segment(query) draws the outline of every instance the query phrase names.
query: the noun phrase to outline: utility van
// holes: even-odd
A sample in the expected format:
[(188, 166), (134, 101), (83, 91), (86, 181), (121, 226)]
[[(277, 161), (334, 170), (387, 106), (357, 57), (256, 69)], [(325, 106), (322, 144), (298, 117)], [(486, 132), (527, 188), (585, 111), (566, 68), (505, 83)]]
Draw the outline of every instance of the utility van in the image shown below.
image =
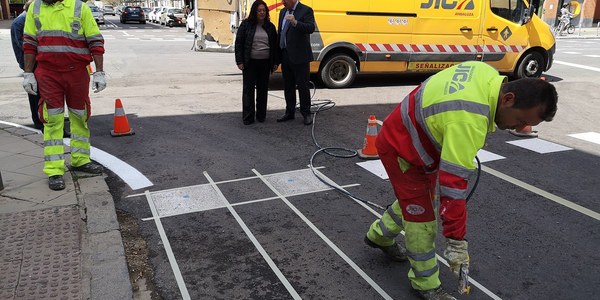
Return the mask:
[[(316, 31), (310, 36), (314, 59), (310, 66), (311, 73), (316, 73), (328, 88), (341, 88), (350, 86), (358, 73), (436, 72), (464, 61), (477, 60), (486, 62), (501, 72), (518, 78), (529, 77), (538, 77), (552, 65), (555, 48), (555, 40), (548, 25), (534, 13), (535, 9), (528, 0), (350, 0), (338, 1), (316, 0), (302, 0), (301, 2), (313, 8), (316, 22)], [(280, 0), (265, 0), (269, 7), (271, 21), (277, 26), (280, 9), (285, 9)], [(246, 16), (253, 1), (248, 1)]]

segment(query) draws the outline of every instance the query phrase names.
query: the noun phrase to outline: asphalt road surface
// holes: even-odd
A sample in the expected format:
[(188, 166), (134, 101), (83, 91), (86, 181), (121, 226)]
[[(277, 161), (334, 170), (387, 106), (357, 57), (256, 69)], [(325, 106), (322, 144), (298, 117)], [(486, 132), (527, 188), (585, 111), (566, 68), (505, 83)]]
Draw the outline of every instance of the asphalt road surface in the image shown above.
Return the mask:
[[(246, 126), (241, 123), (241, 76), (230, 53), (190, 52), (192, 36), (183, 29), (146, 24), (147, 28), (119, 24), (102, 30), (108, 36), (105, 69), (109, 78), (107, 91), (92, 95), (93, 117), (90, 122), (93, 146), (109, 153), (138, 171), (152, 184), (135, 190), (116, 166), (107, 179), (117, 207), (138, 220), (142, 237), (147, 241), (156, 288), (162, 299), (417, 299), (407, 279), (408, 263), (391, 263), (377, 250), (364, 245), (363, 238), (369, 226), (382, 211), (361, 204), (319, 182), (307, 166), (316, 148), (309, 127), (302, 125), (301, 118), (285, 123), (274, 122), (284, 109), (281, 75), (273, 75), (267, 121)], [(524, 140), (501, 131), (491, 134), (484, 149), (487, 153), (477, 190), (469, 203), (468, 238), (470, 244), (472, 288), (470, 296), (460, 296), (456, 291), (457, 281), (446, 266), (440, 261), (442, 286), (460, 299), (594, 299), (600, 292), (600, 258), (599, 145), (595, 137), (600, 134), (599, 112), (600, 40), (559, 40), (554, 66), (545, 76), (556, 85), (560, 97), (558, 114), (553, 122), (539, 125), (540, 139)], [(317, 114), (313, 134), (322, 147), (336, 146), (354, 149), (361, 148), (368, 116), (373, 114), (382, 120), (414, 86), (427, 77), (423, 75), (380, 76), (360, 76), (353, 88), (338, 90), (318, 89), (314, 99), (332, 99), (337, 106)], [(358, 165), (359, 158), (342, 159), (320, 154), (313, 160), (318, 172), (353, 194), (385, 207), (394, 200), (389, 182)], [(26, 97), (21, 89), (18, 69), (3, 51), (0, 105), (0, 120), (29, 125)], [(115, 97), (121, 99), (135, 135), (117, 138), (111, 137)], [(442, 253), (443, 238), (438, 237), (438, 255)], [(10, 47), (2, 35), (1, 48)]]

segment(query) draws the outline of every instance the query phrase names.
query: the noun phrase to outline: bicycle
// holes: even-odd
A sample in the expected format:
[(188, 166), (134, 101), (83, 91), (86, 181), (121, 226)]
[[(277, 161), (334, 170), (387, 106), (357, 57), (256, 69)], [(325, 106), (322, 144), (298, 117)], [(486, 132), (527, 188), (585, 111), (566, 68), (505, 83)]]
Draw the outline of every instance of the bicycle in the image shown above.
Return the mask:
[(570, 23), (570, 19), (566, 20), (567, 19), (561, 19), (558, 25), (554, 27), (553, 31), (553, 35), (555, 36), (560, 35), (558, 36), (564, 35), (565, 31), (568, 34), (573, 34), (575, 31), (575, 27), (574, 25)]

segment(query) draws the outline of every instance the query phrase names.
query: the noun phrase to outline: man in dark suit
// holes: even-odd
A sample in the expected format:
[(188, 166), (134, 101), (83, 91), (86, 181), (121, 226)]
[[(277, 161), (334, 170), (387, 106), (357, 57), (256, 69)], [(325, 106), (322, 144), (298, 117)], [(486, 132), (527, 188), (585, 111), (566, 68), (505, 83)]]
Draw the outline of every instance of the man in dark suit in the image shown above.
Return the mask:
[(310, 42), (310, 34), (315, 31), (315, 23), (314, 14), (312, 8), (302, 4), (297, 0), (281, 0), (285, 8), (280, 11), (278, 27), (279, 31), (278, 35), (279, 41), (279, 45), (282, 51), (281, 56), (281, 61), (282, 73), (284, 81), (284, 92), (286, 103), (286, 109), (285, 114), (276, 121), (280, 122), (284, 122), (295, 118), (296, 95), (295, 90), (297, 85), (300, 101), (300, 110), (303, 116), (303, 122), (306, 126), (312, 124), (310, 109), (309, 65), (313, 58)]

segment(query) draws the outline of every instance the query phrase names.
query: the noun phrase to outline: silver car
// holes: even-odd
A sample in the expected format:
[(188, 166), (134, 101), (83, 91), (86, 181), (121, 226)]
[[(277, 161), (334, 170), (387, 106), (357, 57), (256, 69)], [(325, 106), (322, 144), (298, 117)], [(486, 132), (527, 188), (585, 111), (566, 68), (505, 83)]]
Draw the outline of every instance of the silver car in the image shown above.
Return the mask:
[(91, 11), (94, 18), (98, 24), (105, 24), (104, 15), (104, 13), (99, 7), (95, 6), (90, 6)]

